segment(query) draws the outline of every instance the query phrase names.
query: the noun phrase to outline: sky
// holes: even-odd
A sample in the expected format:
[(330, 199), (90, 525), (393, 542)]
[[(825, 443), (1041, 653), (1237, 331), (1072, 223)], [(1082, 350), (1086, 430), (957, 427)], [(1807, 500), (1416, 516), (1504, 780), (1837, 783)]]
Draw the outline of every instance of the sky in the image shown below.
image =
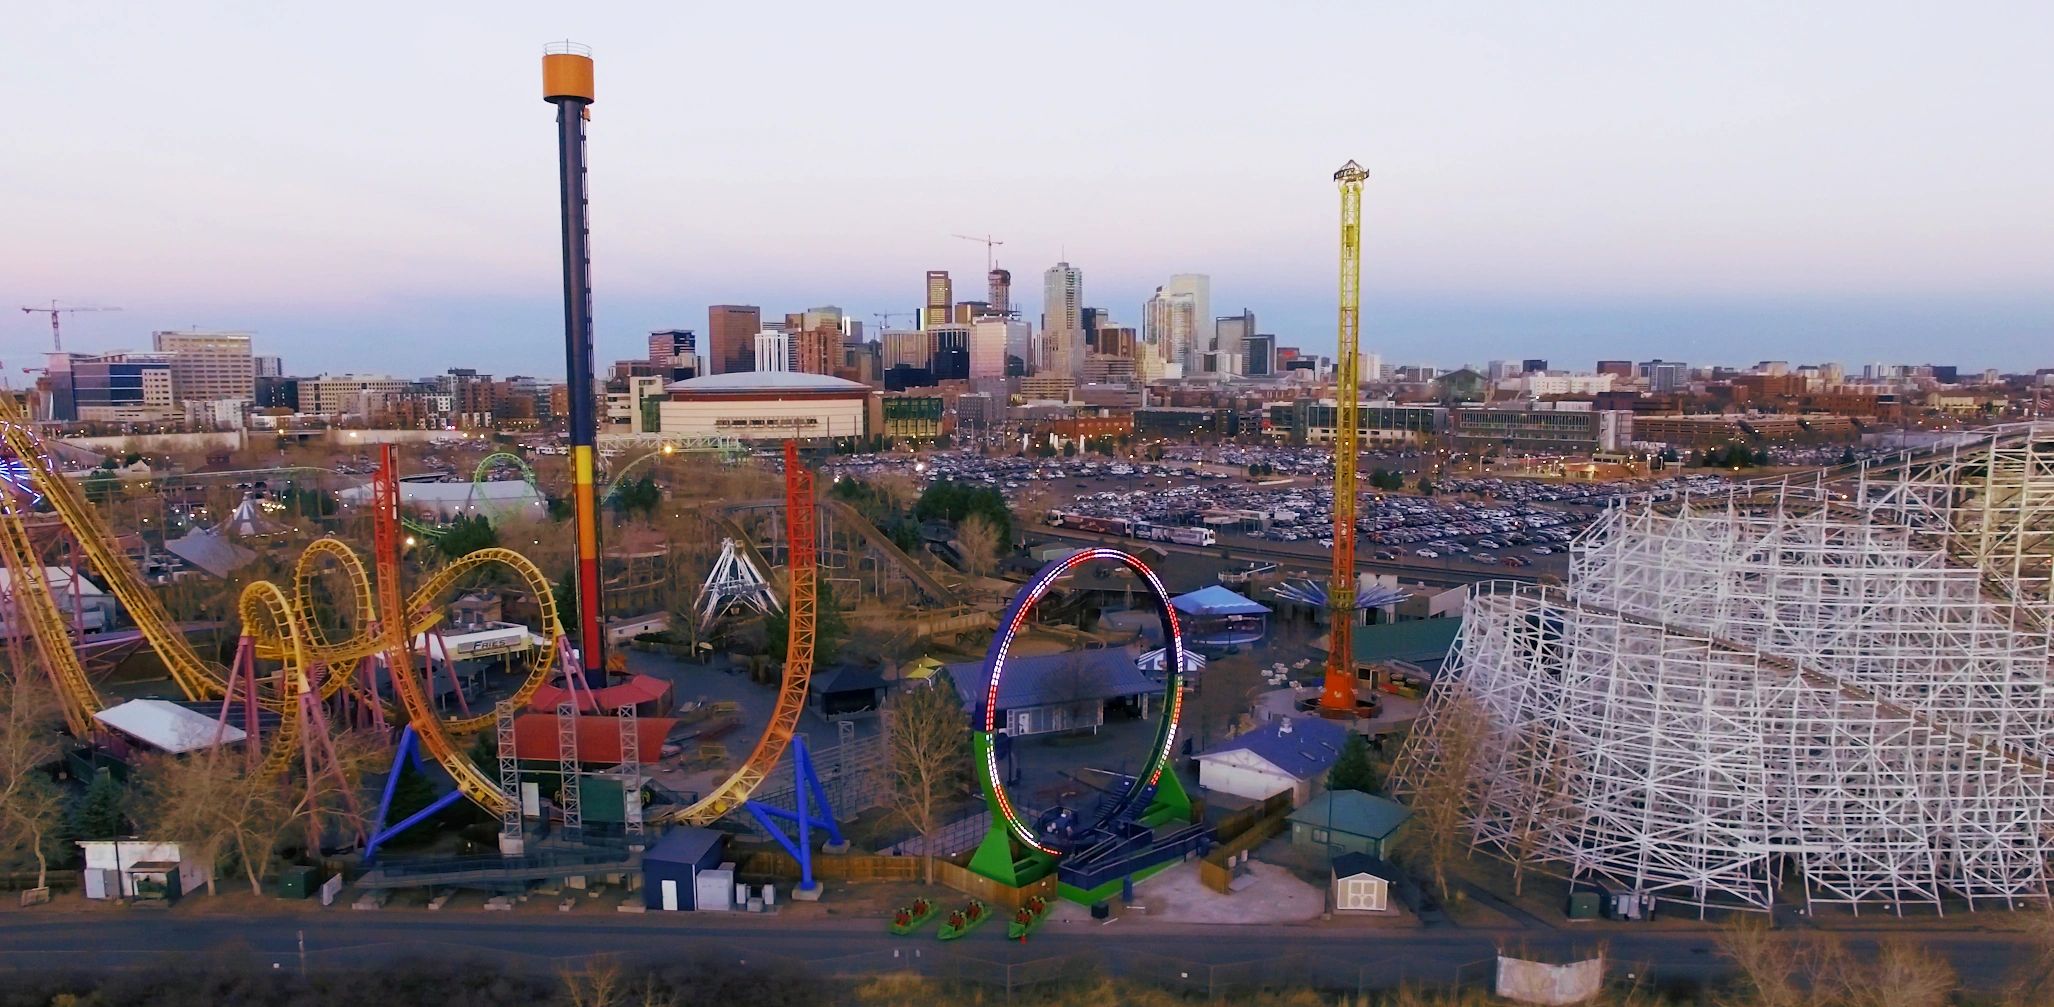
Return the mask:
[(1371, 171), (1365, 194), (1363, 345), (1391, 362), (1451, 365), (1537, 356), (1579, 370), (1601, 358), (1939, 363), (2018, 370), (2054, 364), (2054, 9), (2050, 3), (1270, 3), (1161, 2), (657, 4), (365, 3), (17, 4), (0, 45), (0, 90), (13, 98), (0, 174), (0, 360), (13, 375), (49, 348), (47, 320), (11, 308), (53, 300), (124, 309), (65, 317), (68, 349), (144, 348), (156, 328), (246, 329), (293, 374), (352, 371), (421, 376), (455, 366), (556, 378), (564, 372), (553, 110), (540, 99), (540, 47), (566, 36), (591, 46), (598, 64), (589, 143), (594, 301), (599, 363), (643, 354), (651, 328), (705, 328), (708, 303), (758, 303), (769, 316), (834, 303), (875, 328), (873, 313), (915, 308), (927, 268), (952, 270), (959, 300), (981, 297), (985, 248), (952, 234), (993, 234), (1030, 318), (1039, 310), (1041, 271), (1062, 258), (1084, 270), (1086, 302), (1138, 327), (1143, 300), (1173, 272), (1210, 274), (1215, 315), (1249, 307), (1282, 344), (1333, 352), (1338, 235), (1334, 169), (1352, 157)]

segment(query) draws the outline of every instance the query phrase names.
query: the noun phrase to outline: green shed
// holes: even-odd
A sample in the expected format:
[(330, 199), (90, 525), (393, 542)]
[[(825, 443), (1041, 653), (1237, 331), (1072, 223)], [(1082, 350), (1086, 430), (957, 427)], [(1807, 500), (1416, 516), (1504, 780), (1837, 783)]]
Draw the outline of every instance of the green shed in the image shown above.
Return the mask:
[(1289, 815), (1291, 842), (1295, 845), (1322, 847), (1335, 854), (1359, 852), (1381, 859), (1387, 859), (1402, 829), (1411, 816), (1411, 811), (1399, 802), (1353, 790), (1322, 792)]

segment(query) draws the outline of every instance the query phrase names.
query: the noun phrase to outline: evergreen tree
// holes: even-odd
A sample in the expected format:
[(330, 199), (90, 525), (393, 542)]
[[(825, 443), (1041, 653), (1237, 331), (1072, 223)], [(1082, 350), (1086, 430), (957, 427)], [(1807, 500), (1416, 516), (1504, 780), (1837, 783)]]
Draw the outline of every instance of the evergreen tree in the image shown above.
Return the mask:
[(1328, 790), (1352, 790), (1373, 794), (1378, 788), (1378, 782), (1370, 758), (1368, 745), (1362, 735), (1351, 732), (1329, 774)]
[(77, 839), (104, 839), (125, 835), (129, 831), (123, 811), (124, 789), (105, 768), (100, 768), (87, 788), (84, 797), (74, 806), (70, 831)]

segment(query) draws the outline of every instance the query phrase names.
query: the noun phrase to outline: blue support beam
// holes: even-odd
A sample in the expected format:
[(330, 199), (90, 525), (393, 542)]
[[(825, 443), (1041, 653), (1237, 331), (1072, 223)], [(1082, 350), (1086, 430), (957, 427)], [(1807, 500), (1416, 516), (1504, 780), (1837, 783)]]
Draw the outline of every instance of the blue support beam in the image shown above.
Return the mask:
[(365, 845), (364, 860), (366, 864), (373, 862), (378, 848), (395, 836), (449, 806), (463, 795), (454, 789), (390, 828), (385, 827), (398, 780), (409, 764), (417, 771), (423, 771), (417, 736), (412, 726), (408, 724), (403, 730), (386, 780), (374, 822), (374, 832)]
[[(818, 828), (825, 831), (831, 844), (840, 846), (844, 842), (825, 792), (815, 772), (803, 737), (795, 737), (791, 743), (794, 765), (794, 790), (797, 807), (796, 813), (753, 801), (745, 802), (745, 808), (761, 827), (799, 862), (801, 870), (800, 890), (810, 892), (817, 888), (812, 871), (812, 830)], [(797, 826), (798, 835), (795, 842), (781, 823), (791, 823)]]

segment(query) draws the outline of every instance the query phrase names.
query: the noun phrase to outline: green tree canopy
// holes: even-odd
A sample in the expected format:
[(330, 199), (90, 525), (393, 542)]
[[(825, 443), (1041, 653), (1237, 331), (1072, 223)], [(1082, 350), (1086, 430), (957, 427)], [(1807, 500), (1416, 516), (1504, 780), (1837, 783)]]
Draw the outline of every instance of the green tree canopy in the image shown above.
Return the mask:
[(974, 513), (985, 517), (999, 532), (998, 541), (1010, 544), (1013, 540), (1013, 522), (1010, 510), (1002, 493), (994, 488), (958, 483), (944, 480), (929, 486), (922, 494), (914, 509), (915, 516), (923, 520), (940, 519), (956, 524)]
[(1371, 762), (1367, 743), (1362, 735), (1351, 732), (1329, 774), (1328, 790), (1353, 790), (1373, 794), (1378, 787), (1375, 771)]
[(434, 540), (437, 549), (447, 558), (453, 560), (483, 549), (491, 548), (498, 545), (497, 533), (490, 520), (482, 515), (461, 516)]

